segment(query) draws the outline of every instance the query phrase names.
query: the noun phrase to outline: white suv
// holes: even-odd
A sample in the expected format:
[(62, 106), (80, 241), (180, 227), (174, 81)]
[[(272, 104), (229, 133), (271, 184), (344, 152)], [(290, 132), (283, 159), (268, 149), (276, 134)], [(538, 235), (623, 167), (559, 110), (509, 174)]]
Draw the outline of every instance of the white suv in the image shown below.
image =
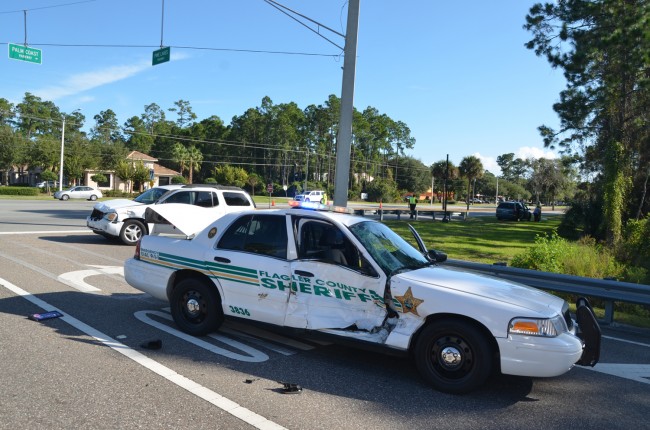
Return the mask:
[(321, 203), (326, 204), (326, 195), (325, 191), (319, 190), (314, 190), (312, 191), (305, 191), (304, 193), (296, 195), (293, 199), (297, 201), (312, 202)]
[(150, 233), (150, 227), (145, 221), (145, 214), (146, 208), (154, 204), (175, 203), (189, 204), (205, 208), (215, 213), (215, 219), (227, 213), (255, 208), (255, 204), (247, 192), (237, 187), (214, 185), (168, 185), (149, 189), (134, 200), (122, 199), (117, 199), (99, 203), (94, 206), (93, 211), (86, 219), (88, 228), (107, 238), (119, 238), (124, 244), (135, 245), (142, 236)]

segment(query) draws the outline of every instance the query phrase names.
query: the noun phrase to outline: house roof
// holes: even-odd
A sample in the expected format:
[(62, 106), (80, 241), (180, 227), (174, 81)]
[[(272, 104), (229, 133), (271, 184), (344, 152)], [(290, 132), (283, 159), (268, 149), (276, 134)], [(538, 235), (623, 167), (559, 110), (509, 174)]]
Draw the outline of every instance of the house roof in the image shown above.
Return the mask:
[(180, 172), (175, 171), (166, 167), (160, 165), (156, 163), (154, 163), (154, 174), (158, 176), (180, 176)]
[(159, 160), (146, 154), (134, 150), (129, 153), (126, 158), (129, 159), (146, 161), (150, 161), (154, 162)]

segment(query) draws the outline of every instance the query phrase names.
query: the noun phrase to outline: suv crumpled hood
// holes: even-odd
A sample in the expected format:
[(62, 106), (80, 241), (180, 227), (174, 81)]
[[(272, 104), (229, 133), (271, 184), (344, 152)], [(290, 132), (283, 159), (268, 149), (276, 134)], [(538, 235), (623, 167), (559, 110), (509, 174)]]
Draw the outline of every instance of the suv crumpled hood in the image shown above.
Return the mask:
[(425, 268), (399, 274), (395, 277), (419, 283), (424, 287), (429, 286), (433, 288), (444, 288), (479, 296), (488, 299), (495, 300), (541, 313), (548, 314), (549, 308), (561, 314), (564, 300), (558, 297), (537, 289), (503, 279), (477, 273), (449, 267), (443, 265)]
[(114, 199), (106, 201), (97, 203), (93, 208), (101, 211), (105, 213), (118, 210), (123, 208), (140, 206), (143, 204), (130, 199)]

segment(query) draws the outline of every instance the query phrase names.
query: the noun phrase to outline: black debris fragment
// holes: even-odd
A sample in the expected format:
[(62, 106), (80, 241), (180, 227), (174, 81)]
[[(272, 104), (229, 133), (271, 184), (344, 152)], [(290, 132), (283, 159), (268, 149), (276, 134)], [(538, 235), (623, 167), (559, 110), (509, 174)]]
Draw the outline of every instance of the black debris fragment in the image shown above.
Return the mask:
[(283, 385), (282, 392), (285, 394), (297, 394), (302, 392), (302, 388), (299, 384), (291, 383), (280, 381), (277, 382)]
[(157, 340), (153, 340), (142, 343), (140, 346), (145, 349), (156, 350), (161, 349), (162, 345), (162, 341), (159, 339), (155, 339)]

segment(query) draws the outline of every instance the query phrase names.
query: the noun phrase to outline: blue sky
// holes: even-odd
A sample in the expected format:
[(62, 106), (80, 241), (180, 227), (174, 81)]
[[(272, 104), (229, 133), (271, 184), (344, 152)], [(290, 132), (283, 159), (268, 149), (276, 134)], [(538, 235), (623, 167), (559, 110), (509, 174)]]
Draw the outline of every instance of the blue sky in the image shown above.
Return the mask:
[[(151, 66), (152, 53), (161, 43), (162, 0), (5, 0), (0, 3), (0, 44), (25, 42), (25, 23), (23, 10), (27, 10), (27, 44), (42, 50), (43, 64), (39, 65), (5, 58), (0, 61), (0, 96), (18, 104), (27, 91), (53, 102), (68, 114), (78, 108), (86, 117), (88, 126), (94, 125), (93, 116), (106, 109), (113, 109), (122, 125), (129, 117), (143, 113), (146, 105), (154, 102), (167, 111), (179, 99), (188, 100), (200, 120), (216, 114), (226, 123), (249, 108), (259, 106), (263, 97), (268, 96), (277, 104), (295, 101), (300, 108), (324, 103), (330, 94), (341, 95), (342, 63), (341, 50), (261, 0), (164, 0), (163, 45), (172, 47), (171, 62)], [(563, 74), (522, 46), (531, 37), (522, 27), (533, 0), (467, 1), (409, 0), (361, 0), (354, 105), (359, 111), (371, 106), (408, 125), (417, 144), (409, 154), (428, 165), (447, 156), (457, 165), (465, 155), (477, 155), (489, 171), (499, 174), (496, 157), (510, 151), (523, 158), (555, 157), (554, 153), (545, 149), (536, 128), (542, 124), (557, 126), (558, 120), (552, 108), (565, 84)], [(282, 4), (341, 33), (345, 33), (348, 6), (345, 0), (278, 0)], [(264, 53), (238, 52), (232, 50), (279, 51), (320, 55), (287, 55)], [(76, 47), (56, 45), (135, 45), (144, 47)], [(344, 39), (323, 30), (323, 34), (342, 47)], [(179, 47), (214, 48), (209, 49), (187, 49)], [(167, 118), (176, 119), (170, 111)]]

